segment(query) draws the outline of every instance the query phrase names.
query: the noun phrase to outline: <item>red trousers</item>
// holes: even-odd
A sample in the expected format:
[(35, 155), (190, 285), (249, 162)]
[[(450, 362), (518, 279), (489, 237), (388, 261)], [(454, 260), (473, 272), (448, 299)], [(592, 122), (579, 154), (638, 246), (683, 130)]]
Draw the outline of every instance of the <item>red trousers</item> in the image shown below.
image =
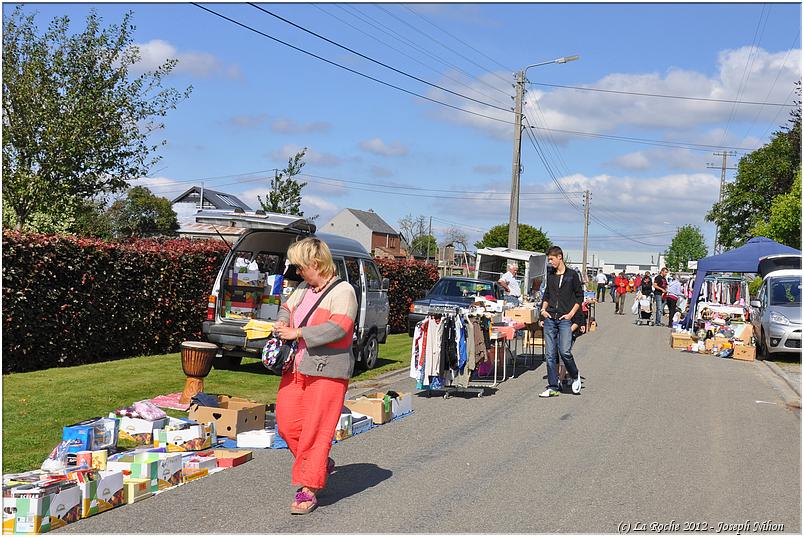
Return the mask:
[(283, 374), (277, 396), (276, 407), (276, 418), (278, 432), (287, 443), (295, 458), (292, 470), (292, 484), (318, 489), (325, 487), (327, 476), (327, 460), (343, 406), (348, 384), (348, 379), (335, 379), (303, 375), (297, 371), (290, 371)]

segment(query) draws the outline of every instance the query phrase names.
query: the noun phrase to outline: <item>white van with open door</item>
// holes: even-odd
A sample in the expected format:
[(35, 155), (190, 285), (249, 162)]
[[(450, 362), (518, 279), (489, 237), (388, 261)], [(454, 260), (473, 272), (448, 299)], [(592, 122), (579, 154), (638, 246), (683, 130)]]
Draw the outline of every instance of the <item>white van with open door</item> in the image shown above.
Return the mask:
[(259, 358), (266, 339), (247, 339), (244, 327), (250, 319), (275, 320), (280, 306), (302, 279), (295, 274), (295, 268), (286, 262), (287, 249), (292, 243), (313, 235), (327, 244), (332, 253), (338, 276), (353, 285), (358, 301), (358, 313), (355, 325), (354, 350), (357, 365), (365, 369), (372, 369), (377, 363), (380, 343), (385, 343), (390, 330), (389, 323), (388, 280), (382, 278), (370, 254), (357, 241), (336, 235), (316, 234), (315, 224), (301, 217), (258, 211), (251, 213), (214, 210), (204, 210), (195, 214), (198, 223), (245, 228), (246, 230), (231, 248), (223, 262), (210, 293), (206, 318), (202, 327), (204, 337), (221, 348), (214, 362), (216, 368), (231, 368), (239, 365), (243, 357)]

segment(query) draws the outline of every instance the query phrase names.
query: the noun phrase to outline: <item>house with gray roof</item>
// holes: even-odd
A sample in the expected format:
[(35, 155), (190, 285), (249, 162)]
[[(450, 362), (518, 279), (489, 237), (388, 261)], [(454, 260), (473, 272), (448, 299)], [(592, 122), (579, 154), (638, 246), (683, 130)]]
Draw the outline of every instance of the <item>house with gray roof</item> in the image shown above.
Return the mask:
[(407, 250), (402, 248), (402, 236), (376, 213), (371, 208), (367, 211), (347, 208), (342, 210), (328, 222), (319, 227), (319, 231), (343, 236), (354, 239), (360, 243), (375, 257), (388, 258), (407, 258)]

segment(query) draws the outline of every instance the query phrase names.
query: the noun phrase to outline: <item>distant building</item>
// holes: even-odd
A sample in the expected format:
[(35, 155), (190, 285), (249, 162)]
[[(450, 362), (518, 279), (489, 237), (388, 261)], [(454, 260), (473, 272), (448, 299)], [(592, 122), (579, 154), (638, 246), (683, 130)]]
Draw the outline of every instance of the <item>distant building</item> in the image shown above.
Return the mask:
[[(234, 195), (196, 186), (194, 186), (171, 201), (172, 207), (177, 216), (180, 227), (177, 232), (180, 236), (188, 238), (211, 239), (220, 239), (221, 235), (230, 243), (234, 242), (245, 230), (244, 228), (196, 223), (195, 214), (199, 208), (230, 210), (241, 209), (245, 211), (252, 211), (251, 208)], [(203, 206), (200, 202), (203, 189)]]
[(373, 256), (380, 258), (402, 258), (407, 257), (407, 250), (402, 248), (403, 237), (393, 228), (371, 209), (367, 211), (346, 208), (342, 210), (329, 221), (320, 227), (319, 232), (331, 233), (354, 239), (364, 246)]

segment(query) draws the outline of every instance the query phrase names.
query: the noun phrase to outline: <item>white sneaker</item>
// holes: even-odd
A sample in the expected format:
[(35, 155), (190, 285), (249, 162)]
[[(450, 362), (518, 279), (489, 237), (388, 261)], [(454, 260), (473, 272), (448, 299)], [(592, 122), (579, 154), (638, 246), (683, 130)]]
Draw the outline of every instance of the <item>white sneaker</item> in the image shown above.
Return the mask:
[(580, 394), (581, 390), (581, 378), (580, 374), (579, 374), (577, 379), (574, 380), (572, 384), (572, 391), (575, 395)]
[(559, 395), (559, 392), (555, 390), (547, 388), (543, 393), (539, 394), (539, 397), (544, 398), (554, 397)]

